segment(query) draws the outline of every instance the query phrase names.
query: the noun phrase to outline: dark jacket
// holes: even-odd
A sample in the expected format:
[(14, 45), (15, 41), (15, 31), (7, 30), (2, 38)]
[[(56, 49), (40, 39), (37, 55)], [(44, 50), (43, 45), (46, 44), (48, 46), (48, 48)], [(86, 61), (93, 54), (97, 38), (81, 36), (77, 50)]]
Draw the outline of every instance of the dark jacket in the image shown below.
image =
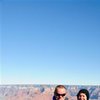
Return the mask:
[[(55, 96), (54, 95), (52, 100), (56, 100)], [(65, 99), (66, 100), (68, 100), (67, 96)]]

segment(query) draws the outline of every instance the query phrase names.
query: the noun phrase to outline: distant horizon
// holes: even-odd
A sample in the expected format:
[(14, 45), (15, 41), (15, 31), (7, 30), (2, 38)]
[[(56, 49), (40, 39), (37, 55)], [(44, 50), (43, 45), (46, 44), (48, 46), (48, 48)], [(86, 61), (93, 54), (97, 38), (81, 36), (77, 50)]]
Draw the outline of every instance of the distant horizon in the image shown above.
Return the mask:
[(56, 85), (54, 86), (58, 85), (62, 85), (73, 86), (100, 86), (100, 84), (37, 84), (39, 83), (35, 84), (29, 83), (30, 84), (25, 83), (25, 84), (18, 83), (20, 84), (14, 83), (12, 84), (0, 84), (0, 86), (13, 85)]

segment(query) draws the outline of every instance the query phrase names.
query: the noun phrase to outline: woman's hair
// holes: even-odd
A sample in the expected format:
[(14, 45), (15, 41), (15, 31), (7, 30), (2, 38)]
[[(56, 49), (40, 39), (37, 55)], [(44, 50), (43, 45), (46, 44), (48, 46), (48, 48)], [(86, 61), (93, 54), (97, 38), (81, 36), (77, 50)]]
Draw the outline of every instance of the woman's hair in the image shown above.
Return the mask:
[(78, 92), (77, 97), (78, 98), (80, 94), (80, 93), (84, 93), (87, 97), (87, 100), (89, 100), (89, 91), (86, 89), (82, 89)]

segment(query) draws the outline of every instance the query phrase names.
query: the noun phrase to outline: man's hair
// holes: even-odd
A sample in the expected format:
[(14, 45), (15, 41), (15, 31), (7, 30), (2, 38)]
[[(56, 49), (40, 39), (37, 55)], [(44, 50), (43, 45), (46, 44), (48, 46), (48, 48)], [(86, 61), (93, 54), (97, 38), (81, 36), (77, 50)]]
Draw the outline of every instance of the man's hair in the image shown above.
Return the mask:
[(67, 90), (65, 86), (63, 85), (57, 85), (55, 88), (54, 95), (56, 95), (58, 87), (59, 88), (65, 88), (63, 89)]

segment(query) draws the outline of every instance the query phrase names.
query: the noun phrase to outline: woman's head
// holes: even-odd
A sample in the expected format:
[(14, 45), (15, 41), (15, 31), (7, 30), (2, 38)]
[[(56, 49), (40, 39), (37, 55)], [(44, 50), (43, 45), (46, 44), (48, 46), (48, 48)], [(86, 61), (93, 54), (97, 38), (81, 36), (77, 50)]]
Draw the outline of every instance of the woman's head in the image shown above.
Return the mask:
[(88, 90), (84, 89), (82, 89), (78, 92), (77, 97), (77, 99), (80, 100), (89, 100), (89, 94)]

